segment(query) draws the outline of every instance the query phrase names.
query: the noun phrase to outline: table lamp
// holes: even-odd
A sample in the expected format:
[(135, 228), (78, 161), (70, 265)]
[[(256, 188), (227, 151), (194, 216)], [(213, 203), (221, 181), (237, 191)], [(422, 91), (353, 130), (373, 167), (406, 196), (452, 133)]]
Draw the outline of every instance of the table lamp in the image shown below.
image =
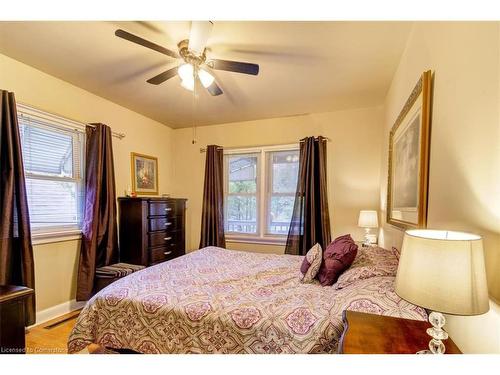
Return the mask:
[(370, 228), (378, 228), (378, 216), (377, 211), (371, 210), (361, 210), (359, 214), (358, 225), (360, 227), (365, 228), (365, 238), (362, 246), (371, 246), (371, 242), (376, 242), (376, 236), (374, 241), (369, 240), (375, 235), (370, 235)]
[(445, 352), (445, 346), (442, 341), (448, 339), (448, 334), (442, 329), (445, 323), (445, 319), (442, 313), (457, 315), (479, 315), (485, 313), (489, 310), (489, 302), (484, 260), (482, 238), (477, 235), (467, 233), (441, 230), (409, 230), (405, 232), (395, 283), (395, 291), (404, 300), (432, 311), (429, 316), (429, 322), (433, 326), (426, 331), (432, 338), (429, 343), (429, 350), (418, 351), (418, 354), (430, 353), (441, 354)]

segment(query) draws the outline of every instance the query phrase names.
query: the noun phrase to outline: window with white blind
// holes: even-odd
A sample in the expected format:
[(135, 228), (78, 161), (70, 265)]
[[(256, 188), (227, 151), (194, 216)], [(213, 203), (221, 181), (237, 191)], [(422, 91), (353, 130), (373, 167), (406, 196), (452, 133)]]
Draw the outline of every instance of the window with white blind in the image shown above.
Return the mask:
[(288, 145), (235, 150), (226, 150), (224, 157), (224, 193), (225, 231), (228, 238), (235, 241), (278, 242), (283, 241), (288, 233), (294, 205), (298, 176), (299, 154), (298, 145)]
[(81, 229), (84, 191), (83, 167), (84, 133), (80, 130), (72, 128), (70, 124), (66, 125), (59, 119), (52, 121), (49, 113), (42, 117), (32, 117), (19, 111), (19, 121), (29, 212), (33, 235), (51, 233), (70, 232)]

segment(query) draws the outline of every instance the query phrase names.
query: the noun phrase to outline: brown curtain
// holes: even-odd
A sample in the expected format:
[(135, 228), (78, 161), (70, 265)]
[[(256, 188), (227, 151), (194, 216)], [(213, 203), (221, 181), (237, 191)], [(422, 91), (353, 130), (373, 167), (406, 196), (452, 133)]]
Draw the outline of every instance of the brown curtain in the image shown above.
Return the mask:
[(86, 126), (86, 168), (85, 197), (84, 215), (77, 284), (77, 301), (87, 300), (91, 297), (94, 285), (95, 268), (118, 263), (119, 255), (117, 233), (116, 199), (111, 129), (103, 124), (91, 124), (96, 127)]
[(206, 154), (204, 188), (201, 227), (201, 238), (199, 248), (210, 246), (215, 246), (225, 248), (224, 220), (223, 197), (223, 148), (216, 145), (211, 145), (207, 147)]
[(292, 218), (287, 240), (285, 254), (301, 255), (305, 255), (312, 246), (318, 243), (324, 248), (330, 243), (331, 239), (330, 225), (327, 195), (327, 156), (326, 139), (321, 136), (317, 138), (311, 136), (301, 140), (300, 148), (299, 171), (297, 189)]
[[(24, 286), (34, 289), (35, 287), (33, 254), (29, 216), (26, 191), (24, 170), (15, 96), (11, 92), (0, 90), (1, 99), (0, 118), (0, 223), (0, 285), (11, 285)], [(34, 324), (36, 316), (35, 297), (31, 296), (26, 301), (26, 311), (25, 322), (26, 326)]]

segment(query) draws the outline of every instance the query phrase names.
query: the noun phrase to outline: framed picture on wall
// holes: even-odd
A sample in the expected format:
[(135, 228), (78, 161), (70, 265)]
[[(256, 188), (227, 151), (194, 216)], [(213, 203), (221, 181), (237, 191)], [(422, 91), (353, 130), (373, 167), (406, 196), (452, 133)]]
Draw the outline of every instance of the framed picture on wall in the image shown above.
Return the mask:
[(132, 191), (139, 195), (158, 195), (158, 162), (156, 157), (146, 155), (132, 152), (131, 155), (131, 159)]
[(427, 220), (427, 203), (431, 112), (432, 78), (431, 71), (426, 71), (422, 75), (408, 98), (390, 132), (389, 144), (387, 204), (387, 223), (403, 228), (425, 228)]

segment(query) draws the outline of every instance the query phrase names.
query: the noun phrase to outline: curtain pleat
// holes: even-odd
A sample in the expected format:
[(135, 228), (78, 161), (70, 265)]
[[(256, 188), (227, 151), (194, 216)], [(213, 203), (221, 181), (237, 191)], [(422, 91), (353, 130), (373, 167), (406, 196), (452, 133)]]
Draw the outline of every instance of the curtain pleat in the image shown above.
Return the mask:
[[(33, 249), (31, 239), (31, 233), (22, 152), (15, 97), (14, 93), (0, 90), (1, 99), (0, 118), (0, 234), (0, 285), (11, 285), (24, 286), (35, 289)], [(26, 301), (25, 326), (35, 324), (36, 317), (35, 297), (31, 295)]]
[(308, 137), (302, 140), (300, 146), (299, 172), (296, 195), (290, 227), (286, 244), (285, 253), (295, 255), (305, 255), (312, 246), (318, 243), (324, 248), (331, 242), (331, 232), (328, 206), (327, 185), (327, 157), (326, 138), (321, 137)]
[(215, 246), (225, 248), (224, 220), (223, 195), (223, 148), (216, 145), (207, 146), (206, 155), (203, 199), (201, 228), (201, 236), (199, 248), (210, 246)]
[(84, 216), (82, 228), (82, 236), (77, 283), (77, 293), (76, 300), (81, 301), (87, 300), (92, 296), (96, 268), (119, 262), (119, 256), (117, 230), (117, 217), (115, 184), (111, 129), (103, 124), (93, 124), (86, 127), (86, 171)]

